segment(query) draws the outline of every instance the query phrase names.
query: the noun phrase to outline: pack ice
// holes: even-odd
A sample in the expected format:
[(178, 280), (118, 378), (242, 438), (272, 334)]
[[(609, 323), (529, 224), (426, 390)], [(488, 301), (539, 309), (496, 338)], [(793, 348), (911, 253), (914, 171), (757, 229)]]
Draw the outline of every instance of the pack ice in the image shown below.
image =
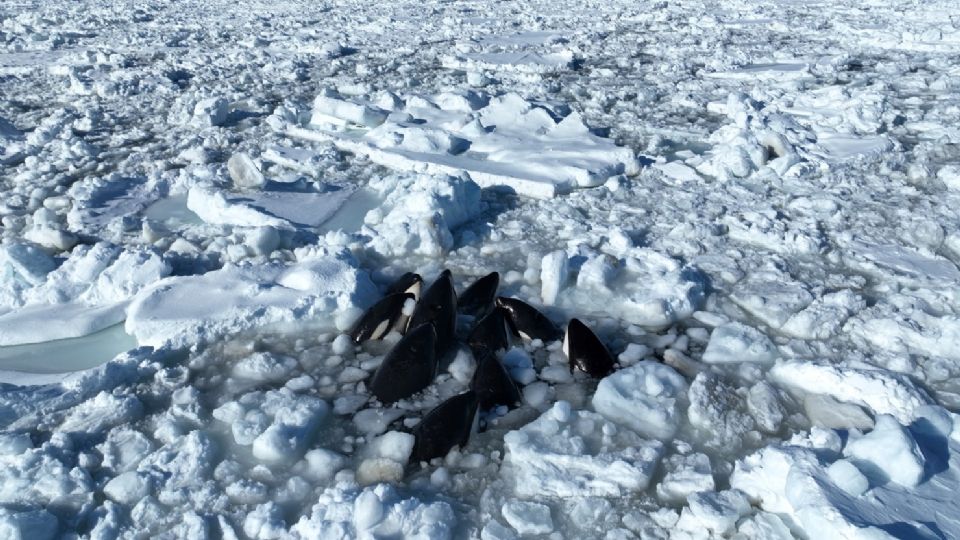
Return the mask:
[[(960, 294), (960, 11), (955, 0), (799, 3), (782, 1), (430, 2), (114, 2), (0, 2), (0, 538), (451, 539), (959, 538)], [(407, 271), (422, 276), (422, 291), (445, 268), (462, 303), (438, 341), (453, 347), (409, 356), (436, 359), (429, 386), (386, 406), (370, 390), (418, 303), (401, 298), (372, 327), (379, 338), (356, 343), (349, 330)], [(570, 365), (561, 335), (574, 317), (598, 337), (591, 349), (615, 368), (600, 378)], [(508, 400), (438, 427), (431, 413), (448, 400), (466, 409), (492, 379)], [(445, 455), (416, 459), (429, 432), (458, 439)], [(490, 300), (468, 286), (497, 271)], [(491, 309), (490, 340), (467, 338)]]
[(294, 137), (307, 140), (330, 140), (339, 148), (367, 157), (377, 163), (400, 170), (445, 174), (464, 172), (481, 187), (502, 187), (521, 195), (537, 198), (551, 198), (574, 189), (601, 185), (609, 178), (620, 174), (635, 175), (639, 169), (639, 162), (632, 152), (592, 133), (577, 113), (562, 114), (548, 103), (533, 103), (516, 94), (492, 96), (477, 92), (445, 93), (434, 96), (406, 96), (386, 95), (378, 102), (360, 102), (346, 98), (331, 89), (317, 96), (313, 103), (312, 115), (305, 126), (278, 121), (281, 130)]

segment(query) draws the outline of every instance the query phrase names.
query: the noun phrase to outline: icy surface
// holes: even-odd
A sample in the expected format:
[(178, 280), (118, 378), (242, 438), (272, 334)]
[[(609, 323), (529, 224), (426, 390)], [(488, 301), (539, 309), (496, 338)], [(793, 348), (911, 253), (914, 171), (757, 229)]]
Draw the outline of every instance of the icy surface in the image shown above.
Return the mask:
[(339, 148), (368, 157), (373, 161), (395, 169), (443, 174), (465, 173), (480, 186), (505, 188), (520, 195), (537, 198), (550, 198), (578, 187), (594, 187), (619, 174), (635, 175), (639, 170), (639, 163), (631, 151), (592, 133), (577, 113), (560, 114), (546, 105), (533, 103), (514, 93), (494, 97), (479, 92), (443, 93), (436, 96), (392, 96), (389, 111), (329, 92), (318, 96), (313, 103), (312, 114), (306, 126), (281, 124), (289, 135), (306, 140), (330, 140)]
[[(384, 2), (204, 1), (125, 3), (82, 0), (71, 2), (0, 2), (0, 537), (7, 538), (758, 538), (960, 538), (956, 412), (960, 409), (960, 97), (960, 12), (955, 2), (648, 1)], [(413, 396), (385, 407), (371, 396), (367, 385), (400, 334), (357, 345), (346, 332), (404, 271), (418, 272), (428, 283), (447, 267), (459, 293), (480, 276), (500, 272), (499, 295), (529, 302), (560, 329), (575, 316), (594, 331), (617, 362), (617, 370), (600, 381), (571, 369), (559, 343), (519, 337), (496, 355), (518, 387), (520, 402), (478, 412), (468, 443), (426, 464), (412, 462), (416, 427), (437, 404), (468, 389), (478, 360), (460, 344), (439, 360), (435, 381)], [(461, 342), (476, 321), (464, 313), (455, 328)]]
[(139, 295), (129, 308), (126, 328), (141, 344), (159, 345), (169, 341), (176, 344), (196, 343), (216, 336), (224, 332), (324, 316), (324, 325), (329, 329), (338, 327), (332, 317), (339, 311), (372, 302), (374, 290), (366, 274), (356, 269), (347, 254), (308, 253), (299, 264), (288, 266), (273, 265), (228, 267), (199, 276), (177, 277), (159, 282)]
[[(927, 408), (923, 417), (906, 427), (887, 415), (880, 420), (876, 430), (846, 444), (841, 451), (850, 458), (840, 457), (840, 439), (818, 441), (815, 437), (778, 447), (769, 447), (738, 462), (730, 484), (746, 493), (765, 510), (789, 516), (806, 531), (852, 538), (934, 538), (941, 533), (950, 536), (956, 531), (956, 523), (949, 516), (954, 503), (949, 493), (960, 481), (956, 469), (960, 451), (950, 434), (954, 426), (945, 411)], [(925, 456), (936, 461), (935, 465), (925, 461)]]
[(642, 435), (662, 440), (669, 440), (676, 430), (679, 422), (682, 404), (686, 396), (687, 384), (683, 377), (668, 366), (652, 361), (646, 360), (608, 376), (600, 382), (592, 399), (592, 405), (595, 410), (608, 419), (633, 430)]
[(559, 497), (576, 497), (588, 493), (595, 496), (612, 496), (645, 490), (662, 453), (662, 444), (641, 438), (631, 431), (618, 429), (593, 412), (572, 410), (569, 403), (560, 401), (536, 420), (519, 430), (504, 435), (505, 452), (505, 468), (517, 494), (526, 497), (552, 496)]

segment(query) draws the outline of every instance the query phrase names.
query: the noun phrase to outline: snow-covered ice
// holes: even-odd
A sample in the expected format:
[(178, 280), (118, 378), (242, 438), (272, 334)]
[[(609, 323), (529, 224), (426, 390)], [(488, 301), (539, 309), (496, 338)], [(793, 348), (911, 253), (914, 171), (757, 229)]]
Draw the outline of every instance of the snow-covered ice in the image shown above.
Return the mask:
[(682, 376), (670, 367), (650, 360), (646, 360), (616, 372), (600, 381), (591, 403), (594, 409), (609, 420), (624, 426), (644, 436), (662, 440), (669, 440), (677, 429), (683, 403), (686, 399), (687, 383)]
[(663, 445), (657, 441), (643, 439), (631, 431), (619, 429), (595, 413), (573, 410), (568, 402), (560, 401), (536, 420), (519, 430), (504, 435), (505, 452), (505, 469), (517, 495), (525, 497), (575, 497), (584, 495), (615, 496), (645, 490), (661, 455)]
[[(960, 84), (960, 11), (955, 2), (624, 1), (264, 2), (183, 1), (127, 4), (82, 0), (0, 3), (0, 538), (105, 538), (949, 538), (958, 537), (960, 369)], [(358, 345), (349, 338), (352, 324), (405, 272), (417, 272), (429, 284), (446, 268), (459, 294), (479, 277), (499, 271), (498, 295), (528, 302), (560, 330), (574, 317), (591, 327), (618, 365), (600, 381), (571, 368), (559, 342), (517, 336), (495, 356), (518, 389), (517, 402), (477, 412), (469, 440), (428, 463), (416, 460), (418, 426), (439, 403), (469, 390), (479, 359), (462, 343), (441, 356), (431, 385), (386, 407), (367, 388), (403, 329)], [(464, 312), (456, 321), (456, 341), (464, 341), (476, 319)]]

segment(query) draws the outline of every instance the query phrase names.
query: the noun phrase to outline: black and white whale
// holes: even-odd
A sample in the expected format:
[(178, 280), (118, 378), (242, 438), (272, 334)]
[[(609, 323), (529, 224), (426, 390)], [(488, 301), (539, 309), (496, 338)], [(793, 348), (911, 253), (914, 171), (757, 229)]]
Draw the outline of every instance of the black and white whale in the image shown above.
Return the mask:
[(418, 274), (411, 272), (406, 272), (398, 278), (388, 287), (387, 294), (404, 293), (410, 293), (414, 295), (414, 300), (419, 300), (423, 282), (422, 277)]
[(415, 441), (410, 460), (415, 463), (445, 456), (455, 446), (462, 447), (466, 445), (473, 430), (478, 404), (478, 399), (475, 391), (469, 390), (467, 392), (451, 397), (427, 413), (420, 422), (413, 429)]
[(477, 366), (471, 381), (471, 389), (476, 393), (481, 409), (488, 410), (501, 405), (505, 405), (512, 408), (521, 401), (521, 393), (517, 386), (495, 354), (488, 349), (483, 349), (477, 359)]
[(370, 391), (381, 403), (388, 404), (408, 397), (422, 390), (434, 381), (437, 370), (437, 360), (436, 351), (437, 333), (432, 324), (426, 323), (410, 329), (407, 333), (390, 351), (374, 374), (369, 384)]
[(603, 377), (614, 371), (614, 359), (609, 351), (592, 330), (575, 317), (569, 321), (563, 344), (563, 350), (569, 361), (571, 374), (575, 367), (594, 377)]
[(413, 329), (428, 322), (434, 326), (436, 334), (436, 347), (435, 351), (438, 358), (447, 352), (456, 339), (455, 333), (457, 312), (456, 307), (456, 295), (450, 271), (445, 269), (432, 284), (423, 291), (408, 324), (408, 329)]
[(403, 333), (406, 329), (406, 323), (408, 318), (404, 313), (404, 308), (407, 302), (415, 300), (415, 294), (407, 292), (398, 292), (386, 296), (369, 308), (354, 325), (349, 334), (352, 340), (358, 344), (370, 339), (380, 340), (393, 329)]
[(559, 340), (562, 336), (561, 331), (544, 315), (537, 309), (523, 301), (515, 298), (498, 297), (495, 304), (507, 312), (514, 332), (525, 339), (539, 339), (545, 343)]
[(499, 272), (491, 272), (472, 283), (463, 293), (458, 296), (458, 302), (457, 307), (459, 312), (477, 318), (481, 318), (490, 312), (494, 307), (494, 303), (499, 285), (500, 277)]
[(486, 349), (494, 353), (507, 350), (511, 347), (511, 332), (506, 311), (501, 308), (496, 308), (477, 323), (467, 338), (467, 344), (477, 357), (482, 356), (478, 351)]

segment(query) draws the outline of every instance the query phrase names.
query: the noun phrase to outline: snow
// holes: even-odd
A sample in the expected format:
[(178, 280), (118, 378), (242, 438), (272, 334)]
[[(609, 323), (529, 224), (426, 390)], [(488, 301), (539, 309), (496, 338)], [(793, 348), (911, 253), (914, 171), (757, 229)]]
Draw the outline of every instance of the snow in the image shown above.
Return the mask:
[(516, 500), (512, 500), (504, 504), (502, 508), (502, 514), (509, 525), (522, 535), (548, 534), (553, 531), (553, 523), (548, 506), (541, 504)]
[[(953, 503), (948, 493), (958, 481), (955, 467), (960, 452), (943, 428), (952, 429), (949, 425), (931, 429), (942, 415), (928, 408), (922, 418), (906, 427), (890, 416), (880, 416), (876, 429), (861, 437), (847, 442), (840, 455), (839, 448), (824, 448), (813, 440), (764, 449), (739, 461), (731, 478), (731, 485), (743, 491), (765, 510), (788, 516), (809, 533), (829, 533), (851, 538), (926, 537), (938, 531), (949, 536), (955, 533), (956, 524), (943, 513)], [(924, 456), (933, 457), (939, 464), (933, 469), (924, 463)]]
[(509, 470), (515, 493), (522, 497), (574, 497), (586, 493), (596, 496), (618, 496), (645, 489), (660, 458), (663, 446), (658, 442), (643, 439), (628, 430), (619, 430), (596, 413), (572, 410), (568, 402), (558, 401), (554, 406), (533, 422), (520, 429), (504, 435), (505, 451), (505, 470)]
[[(528, 101), (512, 92), (502, 96), (471, 95), (472, 100), (441, 93), (437, 96), (408, 95), (392, 97), (389, 112), (366, 103), (352, 101), (330, 90), (316, 97), (309, 122), (302, 126), (280, 122), (281, 129), (291, 136), (306, 140), (331, 141), (340, 149), (366, 156), (375, 162), (397, 170), (424, 172), (440, 175), (465, 173), (482, 187), (500, 187), (528, 197), (550, 198), (580, 187), (594, 187), (619, 174), (636, 175), (640, 165), (632, 152), (592, 133), (577, 113), (566, 114)], [(512, 65), (519, 65), (509, 60), (524, 60), (510, 57), (501, 59)]]
[(365, 305), (372, 302), (374, 289), (366, 274), (357, 270), (348, 253), (319, 253), (308, 255), (297, 265), (232, 266), (197, 276), (167, 278), (141, 292), (128, 309), (126, 331), (135, 336), (140, 344), (157, 346), (167, 342), (178, 344), (194, 343), (213, 338), (226, 331), (235, 331), (262, 325), (296, 321), (323, 316), (328, 317), (358, 304)]
[[(537, 2), (331, 3), (195, 1), (128, 4), (82, 1), (0, 4), (0, 446), (0, 537), (7, 538), (771, 538), (960, 538), (957, 522), (960, 311), (960, 150), (956, 2), (766, 2)], [(469, 389), (477, 359), (460, 343), (439, 361), (436, 378), (418, 394), (385, 407), (372, 398), (367, 383), (402, 333), (355, 345), (346, 333), (401, 273), (416, 272), (429, 281), (448, 268), (458, 292), (493, 270), (502, 276), (497, 295), (529, 301), (560, 329), (574, 317), (591, 327), (618, 363), (601, 381), (570, 369), (559, 342), (517, 339), (496, 356), (519, 387), (521, 402), (478, 412), (468, 443), (431, 463), (410, 463), (415, 428), (435, 406)], [(457, 319), (455, 341), (462, 342), (475, 321), (465, 314)]]
[(770, 372), (772, 380), (785, 386), (813, 394), (825, 395), (842, 402), (865, 406), (875, 414), (891, 414), (903, 423), (912, 420), (917, 409), (932, 402), (924, 390), (918, 387), (907, 377), (901, 374), (881, 370), (849, 367), (840, 367), (820, 362), (808, 362), (788, 361), (774, 365)]
[(627, 368), (622, 369), (604, 378), (599, 384), (591, 402), (593, 408), (607, 419), (630, 429), (641, 435), (661, 440), (669, 440), (674, 434), (679, 424), (681, 410), (687, 390), (687, 384), (683, 377), (670, 367), (657, 362), (646, 360)]
[(722, 325), (714, 329), (703, 355), (703, 361), (708, 363), (745, 362), (754, 362), (763, 363), (772, 361), (776, 355), (776, 347), (766, 336), (756, 329), (741, 323), (732, 322)]

